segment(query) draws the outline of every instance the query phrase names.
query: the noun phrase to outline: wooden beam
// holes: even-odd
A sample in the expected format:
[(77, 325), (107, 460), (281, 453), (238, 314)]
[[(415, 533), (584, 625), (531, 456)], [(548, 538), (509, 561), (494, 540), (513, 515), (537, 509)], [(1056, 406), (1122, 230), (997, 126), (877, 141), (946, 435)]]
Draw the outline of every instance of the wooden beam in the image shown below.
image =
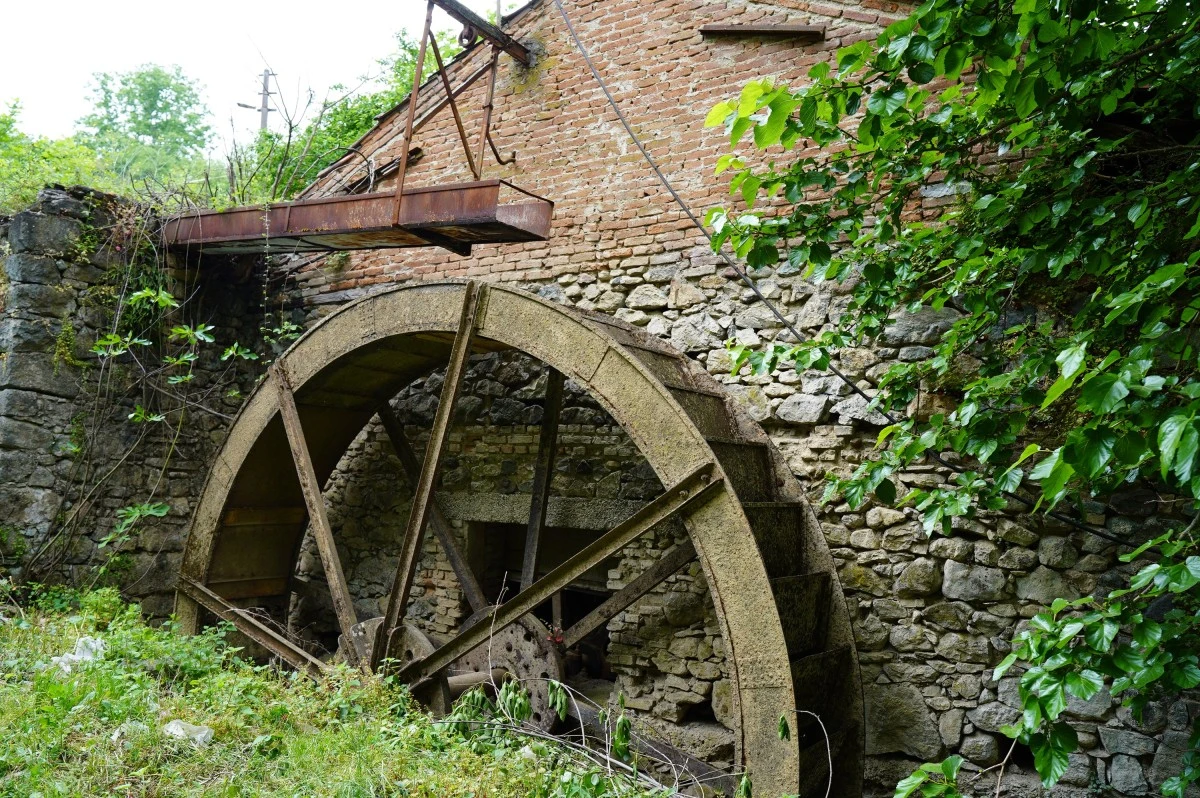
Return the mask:
[(306, 516), (306, 509), (301, 507), (281, 506), (277, 507), (232, 507), (226, 510), (222, 522), (222, 527), (291, 525), (302, 523)]
[(297, 669), (315, 676), (325, 671), (327, 666), (309, 653), (241, 609), (234, 606), (206, 587), (185, 577), (181, 577), (177, 586), (183, 593), (219, 618), (231, 622), (242, 634), (276, 654)]
[(235, 578), (213, 578), (209, 580), (208, 587), (218, 594), (228, 599), (257, 598), (283, 596), (289, 592), (290, 579), (286, 576), (277, 577)]
[(400, 670), (398, 679), (411, 685), (440, 672), (453, 662), (487, 640), (493, 634), (515, 622), (574, 581), (581, 575), (660, 523), (701, 502), (723, 481), (715, 475), (714, 463), (706, 463), (645, 505), (637, 512), (504, 604), (492, 608), (479, 616), (477, 621), (424, 659), (414, 661)]
[(280, 414), (285, 428), (301, 489), (308, 510), (309, 518), (342, 634), (354, 644), (346, 656), (352, 665), (358, 665), (367, 652), (367, 641), (355, 631), (357, 619), (328, 518), (327, 511), (308, 448), (291, 387), (284, 372), (277, 365), (271, 367), (270, 374), (277, 387)]
[(546, 371), (547, 380), (544, 404), (544, 413), (541, 425), (538, 449), (534, 467), (530, 512), (527, 528), (520, 581), (521, 590), (527, 589), (534, 579), (541, 538), (545, 528), (547, 509), (554, 472), (557, 438), (563, 396), (564, 378), (562, 373), (547, 364)]
[(612, 595), (582, 619), (563, 633), (563, 647), (569, 648), (577, 644), (590, 633), (606, 623), (696, 557), (696, 550), (689, 539), (678, 544), (658, 560), (655, 565), (641, 574), (623, 588)]
[(533, 58), (530, 51), (498, 27), (480, 17), (456, 0), (430, 0), (435, 4), (460, 23), (474, 29), (477, 33), (526, 66), (531, 66)]
[[(451, 526), (435, 496), (430, 512), (430, 524), (455, 573), (465, 597), (474, 613), (490, 605), (457, 542), (454, 538)], [(415, 486), (419, 479), (421, 470), (413, 450), (404, 434), (402, 425), (391, 406), (385, 403), (378, 413), (387, 435), (400, 462), (401, 468), (410, 484)]]
[(411, 589), (425, 528), (434, 505), (433, 490), (440, 471), (456, 402), (460, 392), (474, 336), (482, 288), (474, 281), (465, 284), (464, 298), (458, 331), (454, 341), (419, 477), (413, 487), (413, 498), (396, 573), (389, 594), (384, 617), (371, 657), (371, 666), (375, 667), (388, 648), (387, 642), (401, 620)]

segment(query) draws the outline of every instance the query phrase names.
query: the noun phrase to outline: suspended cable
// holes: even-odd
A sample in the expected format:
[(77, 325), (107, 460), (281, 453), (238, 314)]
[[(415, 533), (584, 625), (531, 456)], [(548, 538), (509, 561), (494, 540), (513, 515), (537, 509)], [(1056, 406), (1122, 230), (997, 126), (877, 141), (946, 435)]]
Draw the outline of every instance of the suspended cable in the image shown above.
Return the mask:
[[(610, 106), (628, 135), (667, 192), (692, 223), (711, 244), (712, 235), (673, 186), (635, 132), (613, 96), (600, 72), (594, 64), (587, 49), (579, 37), (561, 0), (553, 0), (576, 47)], [(716, 252), (772, 314), (797, 341), (802, 340), (802, 336), (776, 305), (767, 299), (753, 279), (722, 249)], [(1058, 512), (1052, 511), (1046, 515), (1072, 527), (1119, 544), (1127, 543), (1105, 531)], [(830, 364), (827, 369), (842, 381), (856, 394), (870, 403), (873, 399), (836, 366)], [(926, 453), (937, 463), (959, 474), (967, 473), (967, 469), (946, 460), (938, 453)], [(1037, 506), (1034, 501), (1009, 491), (1002, 491), (1004, 496), (1029, 508)], [(887, 411), (877, 410), (891, 425), (901, 421)]]

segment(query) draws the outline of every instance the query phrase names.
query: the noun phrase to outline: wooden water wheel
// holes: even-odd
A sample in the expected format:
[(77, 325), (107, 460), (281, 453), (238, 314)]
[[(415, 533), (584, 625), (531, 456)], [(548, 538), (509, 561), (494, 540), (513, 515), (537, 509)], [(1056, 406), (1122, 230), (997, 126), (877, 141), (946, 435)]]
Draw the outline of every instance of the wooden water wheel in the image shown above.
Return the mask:
[[(532, 611), (661, 522), (678, 519), (688, 534), (652, 566), (562, 633), (566, 645), (603, 625), (690, 562), (699, 561), (716, 610), (733, 694), (734, 771), (749, 770), (758, 795), (824, 795), (832, 757), (834, 796), (861, 793), (863, 724), (860, 678), (845, 604), (819, 526), (794, 479), (762, 430), (736, 410), (708, 373), (657, 339), (603, 315), (580, 312), (513, 289), (468, 282), (445, 282), (398, 288), (347, 305), (315, 326), (278, 360), (238, 416), (208, 478), (187, 539), (177, 595), (177, 612), (185, 631), (194, 632), (211, 617), (230, 620), (246, 636), (297, 668), (318, 672), (326, 665), (261, 618), (287, 604), (302, 538), (311, 529), (330, 591), (347, 661), (375, 669), (385, 657), (393, 661), (396, 675), (432, 704), (446, 701), (446, 675), (472, 661), (557, 678), (562, 665)], [(442, 515), (435, 495), (455, 406), (471, 352), (516, 350), (545, 363), (548, 389), (519, 591), (502, 604), (489, 605)], [(565, 378), (584, 388), (625, 430), (665, 489), (633, 514), (544, 574), (535, 572), (549, 489), (557, 399)], [(355, 436), (378, 414), (410, 481), (414, 495), (385, 611), (379, 619), (356, 618), (321, 489)], [(404, 619), (424, 534), (438, 537), (474, 615), (451, 636), (434, 641)], [(424, 457), (411, 450), (387, 401), (414, 378), (437, 369), (446, 370)], [(793, 733), (786, 741), (777, 733), (780, 715), (786, 715)]]

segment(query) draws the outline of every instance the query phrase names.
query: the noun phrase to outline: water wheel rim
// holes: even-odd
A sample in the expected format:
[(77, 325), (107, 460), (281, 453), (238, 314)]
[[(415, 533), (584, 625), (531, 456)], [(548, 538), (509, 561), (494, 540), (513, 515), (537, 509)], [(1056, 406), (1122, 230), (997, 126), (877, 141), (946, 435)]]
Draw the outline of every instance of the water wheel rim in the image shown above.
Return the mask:
[[(555, 368), (590, 392), (626, 431), (664, 485), (680, 484), (699, 468), (708, 467), (723, 485), (683, 519), (708, 583), (726, 649), (729, 677), (734, 691), (735, 762), (755, 773), (756, 785), (770, 792), (792, 792), (798, 779), (797, 741), (778, 739), (777, 724), (781, 709), (795, 705), (789, 660), (771, 587), (747, 520), (702, 434), (661, 382), (602, 327), (558, 305), (520, 291), (487, 285), (477, 321), (477, 339), (522, 351)], [(459, 281), (400, 287), (348, 304), (316, 325), (279, 358), (276, 365), (303, 406), (308, 387), (322, 371), (383, 343), (401, 344), (406, 337), (441, 335), (450, 339), (458, 333), (468, 285)], [(279, 436), (280, 403), (277, 392), (260, 387), (248, 398), (210, 472), (185, 546), (181, 575), (186, 582), (215, 588), (212, 577), (227, 510), (254, 493), (254, 469), (263, 467), (255, 450), (265, 434)], [(185, 628), (194, 623), (195, 609), (182, 592), (178, 610)]]

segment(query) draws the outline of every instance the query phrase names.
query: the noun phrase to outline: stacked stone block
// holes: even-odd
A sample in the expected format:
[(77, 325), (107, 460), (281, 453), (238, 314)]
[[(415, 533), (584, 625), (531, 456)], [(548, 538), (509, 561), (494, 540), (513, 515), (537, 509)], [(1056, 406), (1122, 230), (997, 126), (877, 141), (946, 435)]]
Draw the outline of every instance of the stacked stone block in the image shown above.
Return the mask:
[[(203, 400), (217, 413), (195, 411), (184, 422), (173, 412), (165, 422), (139, 426), (127, 419), (137, 404), (160, 408), (155, 393), (135, 378), (137, 371), (127, 356), (103, 365), (90, 348), (101, 335), (111, 331), (118, 294), (129, 290), (123, 276), (130, 255), (127, 233), (141, 213), (135, 204), (85, 189), (44, 189), (35, 205), (0, 224), (3, 267), (0, 306), (0, 563), (16, 581), (65, 581), (85, 587), (101, 580), (118, 584), (152, 616), (163, 617), (172, 610), (174, 584), (192, 502), (207, 475), (207, 465), (239, 400), (218, 396)], [(254, 347), (258, 336), (260, 289), (226, 280), (197, 281), (195, 273), (171, 272), (176, 296), (193, 295), (186, 311), (211, 324), (217, 339), (197, 362), (197, 385), (230, 367), (219, 360), (220, 349), (235, 340)], [(114, 526), (118, 509), (147, 501), (168, 503), (168, 516), (140, 523), (132, 540), (119, 546), (101, 545)], [(240, 385), (248, 391), (254, 378), (247, 368)]]

